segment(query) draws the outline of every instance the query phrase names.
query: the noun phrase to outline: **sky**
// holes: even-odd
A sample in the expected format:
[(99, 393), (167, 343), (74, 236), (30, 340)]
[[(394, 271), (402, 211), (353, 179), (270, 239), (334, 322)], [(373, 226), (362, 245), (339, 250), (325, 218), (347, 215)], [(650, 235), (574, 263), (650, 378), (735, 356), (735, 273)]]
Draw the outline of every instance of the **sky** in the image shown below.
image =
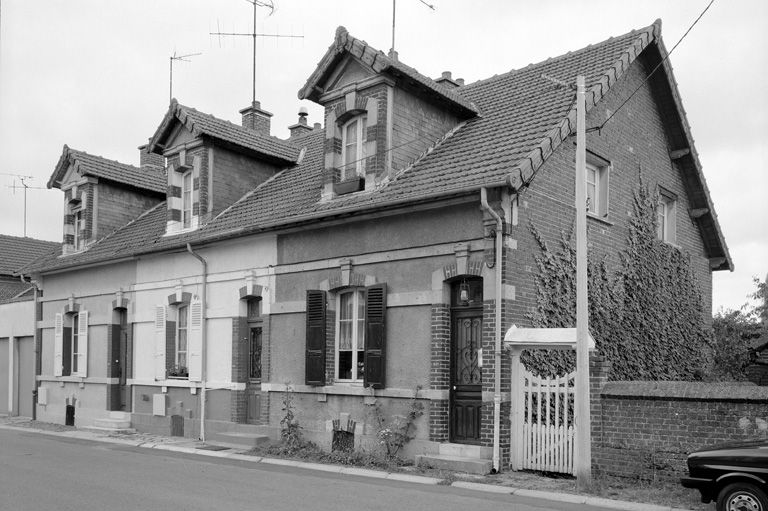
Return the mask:
[[(169, 105), (169, 64), (171, 55), (200, 54), (173, 65), (173, 96), (183, 104), (239, 124), (239, 110), (251, 104), (252, 38), (210, 36), (211, 31), (251, 33), (254, 10), (247, 0), (0, 0), (0, 233), (19, 236), (24, 234), (24, 197), (17, 174), (27, 176), (27, 236), (61, 242), (63, 194), (45, 188), (66, 143), (73, 148), (138, 166), (138, 146), (144, 144), (157, 128)], [(713, 309), (740, 307), (754, 290), (753, 277), (764, 279), (768, 270), (768, 156), (763, 138), (768, 131), (768, 4), (765, 0), (717, 0), (669, 57), (718, 217), (736, 270), (713, 273)], [(662, 20), (662, 38), (670, 51), (711, 0), (484, 0), (473, 2), (454, 0), (397, 0), (395, 46), (401, 61), (434, 78), (447, 71), (469, 83), (559, 55)], [(271, 134), (286, 138), (301, 106), (308, 108), (310, 124), (323, 121), (321, 107), (296, 96), (333, 40), (336, 28), (342, 24), (353, 35), (386, 52), (392, 45), (392, 0), (274, 0), (276, 10), (257, 9), (257, 33), (303, 36), (299, 38), (258, 38), (256, 95), (263, 108), (273, 113)]]

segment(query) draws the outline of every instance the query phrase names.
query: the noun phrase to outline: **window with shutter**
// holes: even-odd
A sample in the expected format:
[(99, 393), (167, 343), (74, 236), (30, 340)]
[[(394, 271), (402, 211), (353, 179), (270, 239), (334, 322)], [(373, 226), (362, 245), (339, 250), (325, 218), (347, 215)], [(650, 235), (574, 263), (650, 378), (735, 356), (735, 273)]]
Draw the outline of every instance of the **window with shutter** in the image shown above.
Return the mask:
[(166, 377), (166, 307), (162, 305), (158, 305), (155, 309), (155, 319), (154, 323), (155, 337), (155, 380), (164, 380)]
[(365, 353), (364, 349), (365, 335), (365, 291), (361, 288), (352, 288), (337, 293), (336, 337), (335, 380), (341, 382), (362, 382), (365, 368)]
[(305, 381), (306, 385), (320, 386), (325, 385), (326, 329), (326, 292), (318, 290), (308, 290), (306, 300), (306, 343), (305, 366)]
[[(72, 373), (82, 377), (87, 377), (88, 353), (88, 311), (82, 311), (77, 314), (77, 336), (78, 340), (77, 345), (77, 353), (73, 353), (73, 367), (74, 365), (74, 360), (77, 360), (76, 369)], [(73, 335), (75, 330), (73, 326)]]
[(56, 313), (54, 323), (54, 368), (53, 366), (54, 376), (63, 376), (63, 338), (64, 334), (63, 319), (63, 314), (59, 313)]
[[(187, 354), (188, 366), (188, 376), (191, 381), (202, 381), (202, 339), (203, 317), (202, 305), (201, 301), (196, 299), (192, 301), (189, 307), (189, 318)], [(182, 321), (181, 307), (179, 313), (179, 325)]]
[(365, 328), (364, 385), (379, 389), (385, 387), (386, 350), (385, 320), (386, 312), (386, 301), (387, 289), (385, 283), (367, 286), (365, 296)]

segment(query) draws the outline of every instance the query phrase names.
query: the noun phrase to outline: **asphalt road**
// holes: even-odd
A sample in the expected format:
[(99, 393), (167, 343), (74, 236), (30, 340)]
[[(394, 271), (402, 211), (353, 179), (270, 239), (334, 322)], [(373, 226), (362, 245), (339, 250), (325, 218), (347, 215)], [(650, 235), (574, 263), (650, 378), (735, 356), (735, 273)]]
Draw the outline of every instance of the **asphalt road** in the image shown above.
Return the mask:
[(341, 511), (352, 510), (499, 511), (544, 511), (549, 510), (594, 511), (607, 509), (504, 495), (490, 494), (442, 486), (432, 486), (306, 470), (302, 469), (199, 456), (6, 430), (0, 430), (0, 511), (69, 511), (200, 510)]

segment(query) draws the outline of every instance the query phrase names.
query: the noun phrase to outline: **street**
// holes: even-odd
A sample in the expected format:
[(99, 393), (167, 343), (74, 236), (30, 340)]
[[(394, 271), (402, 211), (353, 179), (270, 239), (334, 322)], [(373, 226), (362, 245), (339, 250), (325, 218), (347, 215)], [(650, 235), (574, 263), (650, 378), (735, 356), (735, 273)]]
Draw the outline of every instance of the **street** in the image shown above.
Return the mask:
[(553, 510), (596, 511), (602, 508), (505, 495), (490, 494), (445, 486), (432, 486), (322, 472), (218, 458), (203, 458), (195, 455), (43, 435), (38, 433), (0, 430), (0, 511), (35, 511), (39, 510), (76, 511), (101, 510), (120, 511), (182, 509), (189, 511), (218, 509), (235, 510), (292, 510), (303, 509), (337, 511), (342, 509), (389, 510), (393, 509), (490, 511), (502, 508), (509, 511), (538, 511)]

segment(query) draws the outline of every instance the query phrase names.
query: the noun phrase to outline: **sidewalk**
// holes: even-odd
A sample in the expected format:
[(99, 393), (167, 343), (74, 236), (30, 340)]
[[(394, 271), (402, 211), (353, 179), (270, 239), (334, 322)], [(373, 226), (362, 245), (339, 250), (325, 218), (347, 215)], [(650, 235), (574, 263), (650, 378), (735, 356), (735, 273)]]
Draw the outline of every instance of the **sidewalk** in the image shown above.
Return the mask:
[(542, 499), (559, 502), (591, 505), (608, 509), (628, 511), (686, 511), (673, 507), (609, 499), (600, 497), (545, 490), (513, 487), (505, 485), (480, 483), (468, 481), (450, 481), (444, 478), (434, 477), (397, 472), (388, 472), (364, 468), (306, 462), (245, 454), (249, 449), (229, 445), (210, 443), (179, 437), (170, 437), (142, 433), (126, 434), (109, 434), (79, 429), (70, 426), (32, 421), (26, 418), (10, 417), (0, 417), (0, 429), (34, 432), (47, 435), (176, 452), (256, 463), (287, 466), (310, 470), (431, 485), (443, 484), (458, 488), (497, 494), (505, 494)]

